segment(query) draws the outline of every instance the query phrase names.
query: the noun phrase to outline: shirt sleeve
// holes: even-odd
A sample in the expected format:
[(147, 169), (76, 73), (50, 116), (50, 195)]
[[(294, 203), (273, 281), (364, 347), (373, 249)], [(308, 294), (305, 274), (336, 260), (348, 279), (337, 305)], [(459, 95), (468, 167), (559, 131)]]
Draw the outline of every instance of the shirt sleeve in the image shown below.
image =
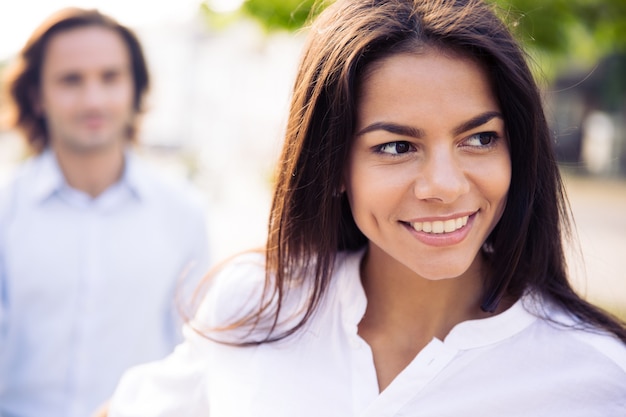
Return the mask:
[[(3, 252), (2, 242), (0, 242), (0, 355), (2, 355), (6, 341), (5, 342), (8, 323), (7, 312), (7, 305), (6, 282), (6, 276), (3, 255), (4, 257), (4, 250)], [(1, 220), (0, 222), (0, 227), (2, 227)]]
[(187, 255), (180, 271), (181, 275), (172, 287), (173, 308), (166, 311), (165, 322), (169, 331), (170, 340), (175, 344), (181, 343), (183, 337), (180, 330), (184, 324), (185, 315), (189, 313), (187, 306), (191, 304), (198, 287), (208, 272), (211, 263), (208, 230), (204, 207), (198, 204), (189, 211), (188, 218), (187, 231), (181, 239), (181, 244), (186, 247)]
[[(6, 336), (8, 324), (8, 305), (7, 280), (5, 258), (6, 254), (5, 242), (6, 238), (5, 234), (8, 226), (7, 214), (8, 198), (8, 191), (0, 187), (0, 357), (3, 353), (4, 347), (6, 343)], [(2, 375), (0, 375), (0, 382), (2, 379)]]
[[(231, 347), (211, 340), (197, 332), (194, 328), (204, 331), (232, 323), (233, 319), (241, 316), (242, 312), (251, 311), (258, 303), (263, 290), (264, 274), (263, 257), (258, 254), (248, 254), (240, 257), (226, 266), (215, 276), (192, 321), (183, 327), (184, 341), (165, 359), (131, 368), (123, 376), (111, 400), (108, 417), (160, 417), (209, 416), (210, 406), (209, 396), (212, 388), (210, 381), (216, 380), (216, 386), (224, 376), (219, 372), (224, 370), (223, 357), (216, 357)], [(249, 335), (249, 329), (243, 328), (224, 334), (220, 333), (215, 337), (225, 342), (235, 343), (242, 340), (243, 335)], [(218, 366), (217, 375), (214, 367), (217, 361)], [(237, 347), (231, 349), (243, 349)]]
[(129, 369), (123, 376), (111, 400), (108, 417), (173, 417), (202, 415), (208, 416), (209, 405), (207, 395), (208, 391), (207, 380), (208, 347), (211, 342), (186, 325), (183, 332), (185, 339), (170, 355), (162, 360), (140, 365)]
[(209, 239), (208, 234), (208, 227), (204, 211), (199, 212), (201, 213), (197, 213), (195, 223), (192, 229), (193, 236), (192, 243), (190, 259), (190, 268), (189, 272), (188, 285), (196, 287), (207, 273), (211, 264)]

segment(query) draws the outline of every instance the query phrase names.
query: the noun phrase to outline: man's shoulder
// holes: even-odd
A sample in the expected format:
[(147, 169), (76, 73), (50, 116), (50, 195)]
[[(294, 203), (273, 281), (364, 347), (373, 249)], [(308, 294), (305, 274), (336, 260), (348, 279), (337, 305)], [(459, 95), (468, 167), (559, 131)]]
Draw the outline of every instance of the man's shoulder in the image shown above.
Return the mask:
[(41, 156), (36, 156), (27, 159), (20, 163), (9, 173), (7, 177), (0, 185), (0, 220), (5, 219), (12, 207), (18, 203), (26, 193), (32, 191), (34, 178), (36, 177), (38, 168), (40, 164)]
[(159, 169), (155, 164), (140, 157), (133, 157), (133, 172), (131, 180), (148, 198), (158, 201), (165, 206), (173, 210), (192, 211), (204, 211), (206, 204), (205, 199), (199, 190), (187, 179), (180, 176), (180, 174), (169, 174)]
[(31, 176), (35, 175), (42, 165), (45, 158), (44, 155), (34, 155), (26, 157), (14, 165), (7, 174), (3, 181), (0, 184), (0, 190), (4, 191), (11, 187), (15, 187), (18, 183)]

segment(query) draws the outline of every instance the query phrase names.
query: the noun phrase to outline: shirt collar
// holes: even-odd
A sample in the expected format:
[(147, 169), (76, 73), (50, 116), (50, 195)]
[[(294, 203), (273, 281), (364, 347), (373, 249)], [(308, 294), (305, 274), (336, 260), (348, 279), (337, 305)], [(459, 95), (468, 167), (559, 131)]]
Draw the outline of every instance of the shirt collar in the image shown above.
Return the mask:
[(66, 182), (55, 157), (50, 149), (46, 149), (42, 154), (30, 161), (34, 168), (34, 174), (32, 179), (33, 183), (32, 192), (33, 200), (37, 202), (42, 202), (50, 197), (66, 186)]
[[(70, 188), (66, 181), (55, 156), (51, 149), (47, 149), (42, 154), (35, 158), (31, 162), (34, 166), (34, 171), (32, 192), (33, 200), (38, 203), (43, 202), (54, 195), (66, 189)], [(127, 188), (135, 198), (141, 200), (148, 197), (150, 187), (150, 183), (144, 174), (142, 176), (140, 163), (132, 152), (126, 151), (124, 157), (124, 171), (119, 181), (108, 189), (103, 194), (110, 190), (114, 187), (119, 188)]]
[[(537, 311), (543, 303), (537, 296), (528, 294), (519, 299), (513, 306), (501, 313), (486, 319), (470, 320), (457, 324), (444, 339), (444, 344), (456, 349), (471, 349), (485, 346), (505, 340), (521, 332), (538, 319)], [(338, 255), (337, 272), (338, 290), (341, 298), (340, 302), (344, 324), (356, 329), (365, 312), (367, 302), (360, 278), (360, 265), (365, 249), (354, 253)]]
[(456, 325), (444, 339), (444, 344), (455, 348), (464, 350), (482, 347), (500, 342), (510, 338), (521, 332), (537, 320), (538, 316), (532, 311), (539, 301), (528, 295), (522, 297), (508, 309), (492, 317), (481, 319), (464, 321)]
[(125, 151), (125, 160), (124, 171), (120, 183), (124, 184), (129, 188), (136, 198), (142, 200), (148, 198), (151, 189), (150, 182), (141, 167), (141, 163), (133, 153), (129, 151)]

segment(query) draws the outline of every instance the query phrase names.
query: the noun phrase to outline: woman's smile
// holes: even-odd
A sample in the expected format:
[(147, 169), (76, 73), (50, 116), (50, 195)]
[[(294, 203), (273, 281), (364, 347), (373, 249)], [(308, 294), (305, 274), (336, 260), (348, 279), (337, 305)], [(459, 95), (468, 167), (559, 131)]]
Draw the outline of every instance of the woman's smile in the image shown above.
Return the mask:
[(431, 246), (440, 247), (456, 245), (460, 243), (468, 236), (473, 224), (474, 214), (456, 217), (446, 220), (423, 221), (407, 222), (401, 222), (414, 237), (422, 243)]
[(463, 215), (446, 220), (422, 221), (415, 221), (409, 222), (410, 226), (418, 232), (437, 234), (451, 233), (462, 228), (467, 225), (469, 215)]

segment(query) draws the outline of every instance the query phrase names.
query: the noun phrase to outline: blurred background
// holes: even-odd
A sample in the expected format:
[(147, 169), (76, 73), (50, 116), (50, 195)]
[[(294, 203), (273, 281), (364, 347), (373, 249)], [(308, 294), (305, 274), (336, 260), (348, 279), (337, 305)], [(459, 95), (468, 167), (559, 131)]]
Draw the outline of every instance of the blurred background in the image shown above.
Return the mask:
[[(292, 83), (306, 31), (306, 20), (324, 8), (310, 0), (174, 0), (156, 2), (147, 0), (24, 0), (17, 2), (4, 1), (0, 7), (0, 73), (15, 56), (37, 25), (53, 11), (69, 6), (99, 9), (134, 29), (142, 40), (152, 74), (152, 87), (140, 137), (139, 152), (167, 175), (183, 177), (193, 182), (206, 199), (208, 222), (215, 262), (252, 247), (264, 244), (274, 166), (281, 144)], [(544, 93), (547, 115), (555, 137), (554, 144), (563, 173), (576, 222), (579, 245), (570, 246), (571, 268), (578, 288), (590, 297), (626, 319), (626, 0), (493, 0), (529, 53), (531, 64)], [(26, 157), (24, 146), (15, 132), (0, 129), (0, 185), (7, 180), (17, 164)], [(584, 262), (576, 260), (582, 251)]]

